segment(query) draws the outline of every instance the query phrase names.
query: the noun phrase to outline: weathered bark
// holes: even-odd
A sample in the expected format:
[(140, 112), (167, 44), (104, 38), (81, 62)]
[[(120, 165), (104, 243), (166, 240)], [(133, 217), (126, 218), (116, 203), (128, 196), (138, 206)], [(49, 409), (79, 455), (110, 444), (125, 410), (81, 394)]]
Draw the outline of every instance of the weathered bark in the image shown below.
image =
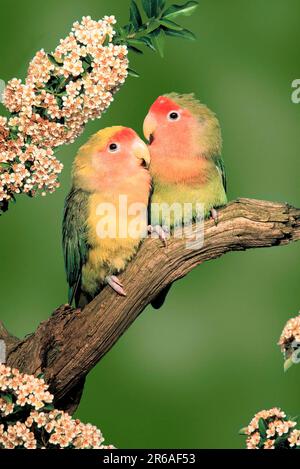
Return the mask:
[(206, 221), (204, 228), (204, 247), (192, 250), (186, 248), (186, 240), (172, 238), (166, 249), (159, 240), (147, 239), (138, 254), (121, 277), (128, 296), (124, 298), (117, 295), (109, 288), (105, 288), (83, 311), (75, 310), (65, 305), (56, 310), (48, 320), (41, 323), (34, 334), (20, 341), (10, 337), (0, 327), (0, 337), (7, 341), (8, 353), (7, 363), (24, 371), (35, 374), (43, 373), (55, 397), (55, 406), (73, 412), (80, 399), (85, 376), (110, 349), (157, 294), (167, 285), (183, 277), (199, 264), (216, 258), (228, 252), (264, 247), (283, 245), (300, 239), (300, 210), (286, 204), (246, 199), (240, 199), (231, 203), (219, 212), (219, 223), (216, 227), (213, 221)]

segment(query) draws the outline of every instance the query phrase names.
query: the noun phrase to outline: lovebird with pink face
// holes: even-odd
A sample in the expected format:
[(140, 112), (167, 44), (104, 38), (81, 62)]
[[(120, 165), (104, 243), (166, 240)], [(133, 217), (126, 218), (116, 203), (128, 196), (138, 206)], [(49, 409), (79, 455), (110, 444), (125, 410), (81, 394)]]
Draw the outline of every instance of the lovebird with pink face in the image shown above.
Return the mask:
[[(151, 202), (156, 205), (167, 204), (192, 204), (193, 208), (190, 212), (188, 221), (185, 214), (185, 222), (192, 222), (197, 216), (196, 208), (198, 203), (203, 204), (204, 217), (212, 216), (217, 223), (217, 208), (223, 206), (227, 203), (226, 188), (226, 179), (224, 163), (221, 155), (222, 147), (221, 131), (218, 119), (208, 107), (198, 101), (193, 94), (183, 94), (171, 93), (158, 97), (151, 107), (144, 121), (144, 134), (149, 143), (149, 148), (151, 159), (150, 171), (153, 179), (154, 190)], [(171, 230), (183, 224), (182, 211), (172, 213), (171, 220), (165, 220), (163, 210), (151, 212), (151, 225), (170, 225)], [(163, 303), (169, 287), (153, 302), (153, 307), (160, 307)]]
[[(105, 285), (109, 285), (118, 294), (125, 297), (126, 293), (118, 277), (136, 253), (148, 230), (147, 208), (151, 191), (151, 177), (148, 169), (150, 161), (149, 149), (133, 130), (125, 127), (116, 126), (101, 130), (91, 137), (87, 143), (80, 148), (73, 165), (72, 188), (65, 202), (63, 226), (63, 245), (66, 273), (69, 286), (69, 305), (74, 301), (76, 306), (83, 307), (95, 297)], [(136, 213), (140, 207), (145, 207), (145, 216), (138, 219), (139, 230), (131, 234), (127, 227), (136, 222)], [(126, 211), (120, 206), (120, 197), (126, 200)]]

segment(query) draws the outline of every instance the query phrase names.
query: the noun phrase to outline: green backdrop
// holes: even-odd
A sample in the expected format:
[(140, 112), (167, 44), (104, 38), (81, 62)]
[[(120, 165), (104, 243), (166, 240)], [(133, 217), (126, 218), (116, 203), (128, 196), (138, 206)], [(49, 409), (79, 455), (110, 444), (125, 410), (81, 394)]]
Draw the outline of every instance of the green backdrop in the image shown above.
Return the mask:
[[(299, 290), (299, 244), (285, 247), (235, 253), (201, 266), (174, 286), (164, 307), (159, 311), (148, 308), (108, 354), (89, 375), (77, 417), (100, 426), (108, 441), (121, 448), (238, 448), (244, 446), (244, 438), (237, 434), (257, 410), (279, 405), (292, 415), (300, 415), (300, 367), (283, 374), (283, 361), (276, 343), (286, 319), (297, 314), (300, 305)], [(132, 58), (131, 66), (140, 72), (141, 79), (129, 78), (102, 120), (89, 124), (82, 138), (58, 153), (65, 166), (61, 188), (54, 195), (32, 200), (23, 196), (0, 220), (1, 255), (0, 260), (0, 304), (1, 318), (12, 333), (21, 336), (28, 334), (60, 304), (66, 302), (66, 285), (61, 248), (60, 228), (64, 198), (69, 189), (71, 164), (77, 148), (97, 129), (114, 124), (130, 126), (141, 132), (141, 124), (149, 106), (158, 95), (169, 91), (194, 92), (218, 114), (222, 126), (230, 199), (242, 196), (282, 201), (300, 206), (299, 181), (300, 107), (291, 102), (291, 82), (300, 76), (299, 43), (300, 0), (201, 0), (199, 9), (194, 16), (183, 21), (199, 37), (195, 43), (169, 38), (164, 61), (150, 51), (146, 55)], [(24, 78), (28, 62), (38, 49), (54, 50), (59, 39), (67, 34), (73, 21), (86, 14), (98, 19), (105, 14), (114, 14), (123, 22), (127, 21), (128, 0), (51, 0), (44, 2), (14, 0), (14, 4), (1, 0), (0, 48), (1, 52), (0, 78), (7, 80), (13, 77)]]

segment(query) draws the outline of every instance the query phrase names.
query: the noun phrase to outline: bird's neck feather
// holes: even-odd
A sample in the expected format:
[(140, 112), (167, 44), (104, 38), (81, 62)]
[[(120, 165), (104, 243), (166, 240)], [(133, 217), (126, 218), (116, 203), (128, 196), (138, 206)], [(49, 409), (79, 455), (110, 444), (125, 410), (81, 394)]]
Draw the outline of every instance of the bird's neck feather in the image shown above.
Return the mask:
[(181, 135), (176, 135), (171, 133), (158, 135), (150, 146), (151, 164), (150, 170), (154, 178), (162, 182), (169, 183), (205, 183), (208, 179), (213, 163), (212, 154), (208, 151), (207, 146), (202, 145), (199, 133), (192, 129), (193, 131), (186, 130)]

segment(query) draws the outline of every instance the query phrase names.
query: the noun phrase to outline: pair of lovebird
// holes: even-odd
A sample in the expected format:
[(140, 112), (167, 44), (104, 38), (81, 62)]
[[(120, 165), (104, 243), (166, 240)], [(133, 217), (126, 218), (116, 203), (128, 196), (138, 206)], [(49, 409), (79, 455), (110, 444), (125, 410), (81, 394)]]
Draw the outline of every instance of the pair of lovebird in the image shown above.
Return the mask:
[[(107, 128), (99, 131), (80, 149), (74, 161), (72, 188), (66, 199), (63, 224), (63, 244), (66, 270), (69, 287), (69, 303), (82, 307), (94, 298), (104, 286), (108, 285), (121, 295), (126, 296), (123, 286), (117, 276), (133, 258), (142, 242), (142, 238), (130, 237), (103, 237), (99, 231), (99, 206), (104, 203), (118, 205), (120, 195), (127, 195), (127, 204), (170, 204), (203, 204), (205, 216), (217, 217), (216, 208), (226, 204), (226, 182), (224, 166), (221, 154), (222, 140), (220, 126), (215, 114), (195, 98), (193, 94), (183, 94), (171, 93), (158, 98), (151, 107), (144, 121), (144, 134), (149, 143), (148, 147), (132, 129), (119, 126)], [(164, 219), (160, 215), (158, 220), (145, 220), (145, 228), (154, 228), (162, 239)], [(168, 292), (168, 287), (151, 303), (157, 308), (161, 306)], [(190, 223), (196, 215), (195, 211), (190, 212)], [(172, 222), (178, 225), (178, 219)]]

